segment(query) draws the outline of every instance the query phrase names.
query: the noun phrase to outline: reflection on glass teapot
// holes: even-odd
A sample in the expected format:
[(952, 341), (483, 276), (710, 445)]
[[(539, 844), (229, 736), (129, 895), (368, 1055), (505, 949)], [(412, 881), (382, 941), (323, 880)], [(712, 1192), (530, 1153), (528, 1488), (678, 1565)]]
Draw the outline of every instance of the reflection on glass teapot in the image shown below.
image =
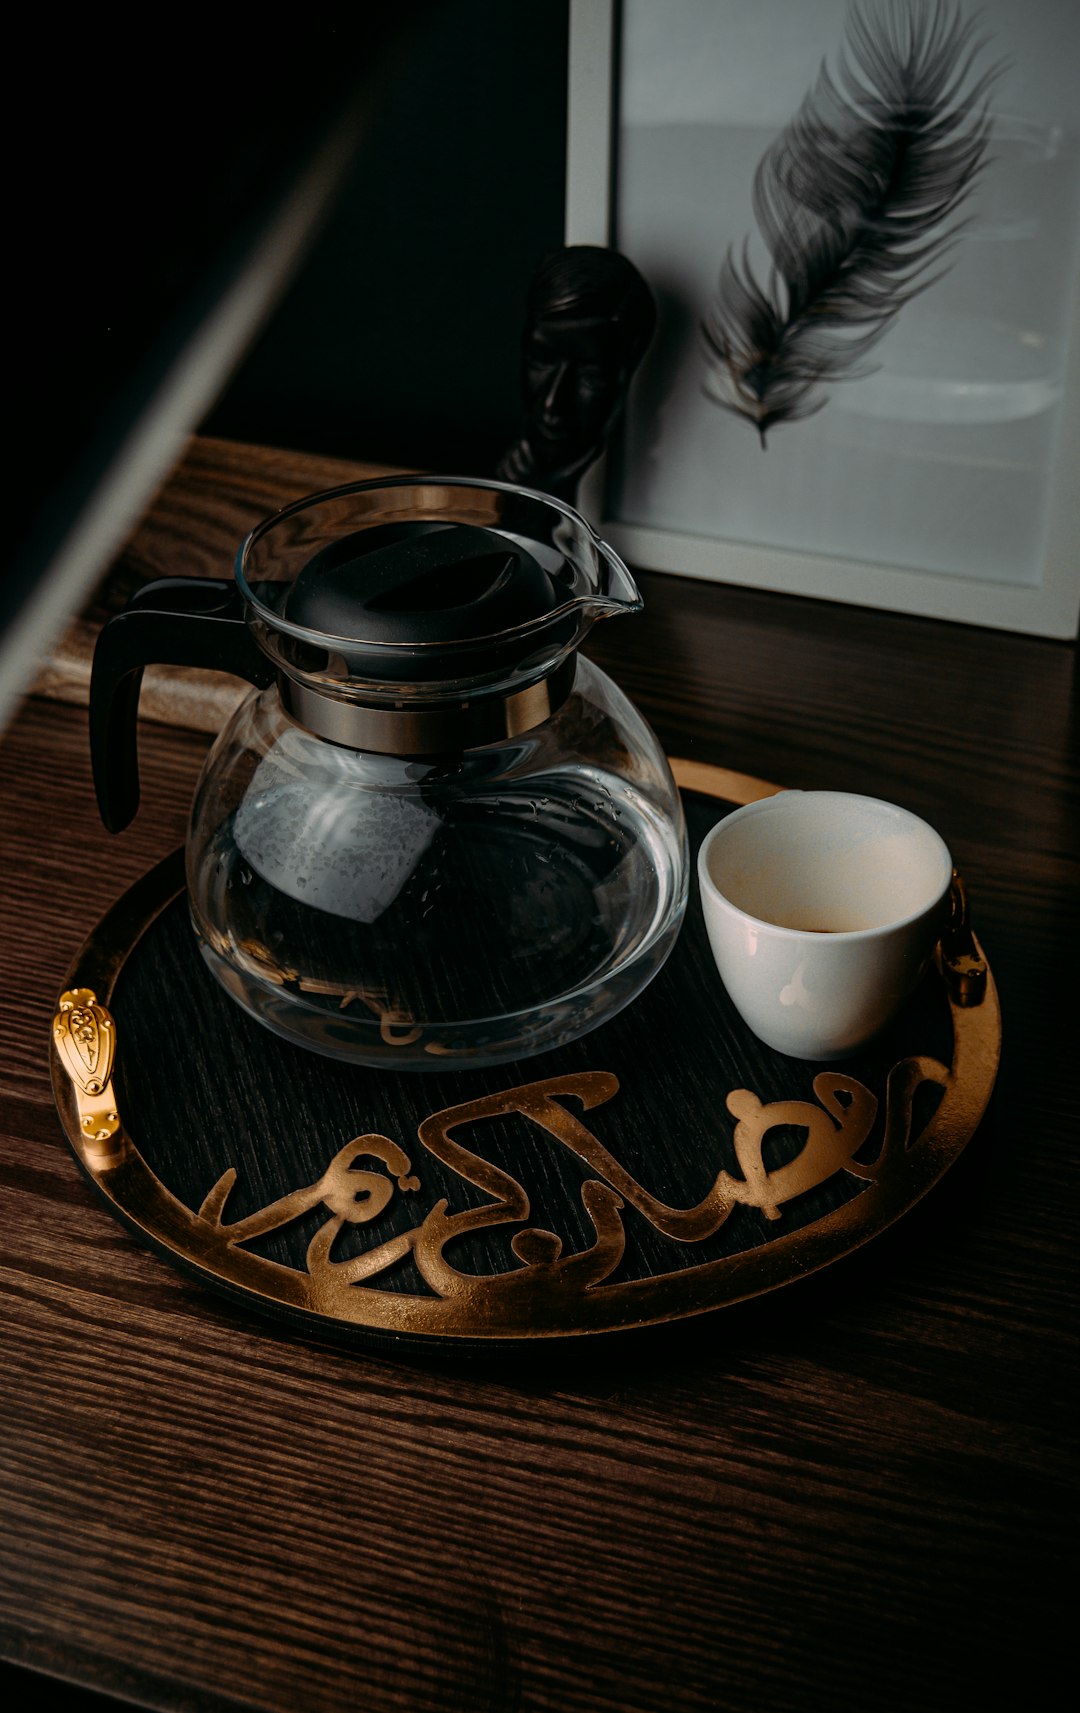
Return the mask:
[(186, 849), (191, 917), (208, 967), (245, 1010), (284, 1037), (337, 1058), (398, 1068), (437, 1068), (448, 1059), (489, 1065), (539, 1053), (592, 1029), (637, 996), (671, 951), (685, 910), (689, 866), (681, 805), (667, 762), (652, 732), (620, 690), (577, 650), (596, 619), (641, 608), (627, 569), (575, 511), (553, 498), (504, 484), (424, 476), (350, 485), (294, 503), (257, 526), (239, 550), (235, 583), (175, 578), (148, 585), (100, 633), (91, 690), (91, 743), (99, 808), (110, 831), (126, 827), (138, 805), (136, 718), (142, 667), (153, 662), (210, 667), (240, 675), (255, 686), (212, 746), (196, 792)]

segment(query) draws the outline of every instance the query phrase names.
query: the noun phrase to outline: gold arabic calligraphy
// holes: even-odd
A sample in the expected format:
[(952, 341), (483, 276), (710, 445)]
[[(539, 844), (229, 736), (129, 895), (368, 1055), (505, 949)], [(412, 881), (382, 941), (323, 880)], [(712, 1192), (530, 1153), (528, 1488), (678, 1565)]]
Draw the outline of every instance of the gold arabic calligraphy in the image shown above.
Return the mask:
[[(426, 1285), (443, 1300), (494, 1292), (501, 1300), (541, 1288), (546, 1296), (574, 1297), (610, 1278), (623, 1257), (626, 1240), (621, 1210), (631, 1206), (662, 1235), (681, 1243), (698, 1243), (714, 1235), (738, 1206), (757, 1208), (771, 1221), (780, 1219), (782, 1205), (843, 1171), (872, 1184), (910, 1144), (912, 1101), (922, 1083), (947, 1084), (950, 1072), (936, 1060), (918, 1055), (894, 1066), (887, 1079), (882, 1140), (872, 1163), (858, 1161), (877, 1119), (878, 1098), (860, 1082), (843, 1072), (821, 1072), (812, 1080), (816, 1103), (795, 1100), (766, 1103), (745, 1087), (731, 1091), (725, 1104), (735, 1121), (733, 1146), (741, 1177), (722, 1169), (701, 1202), (683, 1209), (667, 1205), (648, 1192), (563, 1102), (573, 1098), (586, 1113), (613, 1099), (620, 1086), (613, 1073), (599, 1071), (552, 1077), (442, 1110), (419, 1125), (418, 1138), (426, 1152), (489, 1199), (454, 1212), (445, 1196), (436, 1202), (417, 1225), (348, 1258), (331, 1255), (342, 1227), (368, 1224), (382, 1214), (396, 1193), (421, 1190), (410, 1159), (398, 1144), (381, 1134), (364, 1134), (345, 1144), (318, 1180), (237, 1221), (225, 1222), (226, 1205), (238, 1173), (227, 1169), (205, 1199), (197, 1215), (229, 1249), (249, 1243), (322, 1206), (328, 1214), (307, 1247), (307, 1272), (349, 1286), (370, 1280), (411, 1254)], [(592, 1169), (579, 1191), (594, 1239), (586, 1248), (566, 1255), (560, 1235), (529, 1223), (530, 1198), (519, 1180), (455, 1138), (453, 1133), (472, 1123), (518, 1114)], [(480, 1276), (457, 1269), (446, 1255), (449, 1245), (471, 1234), (507, 1224), (520, 1226), (509, 1242), (518, 1265), (505, 1272)], [(785, 1125), (806, 1132), (797, 1155), (771, 1171), (766, 1168), (762, 1150), (768, 1133)], [(384, 1172), (357, 1166), (360, 1161), (382, 1163)]]

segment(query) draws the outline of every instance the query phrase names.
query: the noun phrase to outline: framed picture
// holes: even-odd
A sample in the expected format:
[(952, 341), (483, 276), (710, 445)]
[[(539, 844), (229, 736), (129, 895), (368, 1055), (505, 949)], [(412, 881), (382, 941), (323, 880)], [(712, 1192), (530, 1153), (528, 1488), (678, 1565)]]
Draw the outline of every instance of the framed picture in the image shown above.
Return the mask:
[[(571, 0), (567, 244), (613, 245), (637, 265), (657, 300), (658, 326), (602, 465), (590, 472), (578, 501), (608, 540), (636, 566), (1048, 636), (1075, 637), (1080, 607), (1080, 222), (1080, 7), (1044, 0), (718, 0)], [(897, 61), (921, 76), (920, 99), (941, 104), (888, 183), (869, 210), (860, 205)], [(764, 342), (753, 291), (767, 299), (771, 317)], [(837, 184), (843, 205), (820, 200)]]

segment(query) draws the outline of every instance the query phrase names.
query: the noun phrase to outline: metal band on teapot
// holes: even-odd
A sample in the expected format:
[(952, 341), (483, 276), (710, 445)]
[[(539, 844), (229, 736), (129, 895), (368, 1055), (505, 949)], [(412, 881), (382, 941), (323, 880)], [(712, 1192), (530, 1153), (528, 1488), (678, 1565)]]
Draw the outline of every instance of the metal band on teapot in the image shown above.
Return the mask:
[(288, 716), (314, 735), (345, 747), (377, 753), (407, 756), (426, 756), (476, 748), (522, 734), (545, 722), (563, 705), (573, 687), (577, 656), (571, 656), (548, 676), (508, 695), (489, 695), (462, 702), (381, 705), (365, 704), (320, 692), (280, 671), (278, 683), (282, 705)]

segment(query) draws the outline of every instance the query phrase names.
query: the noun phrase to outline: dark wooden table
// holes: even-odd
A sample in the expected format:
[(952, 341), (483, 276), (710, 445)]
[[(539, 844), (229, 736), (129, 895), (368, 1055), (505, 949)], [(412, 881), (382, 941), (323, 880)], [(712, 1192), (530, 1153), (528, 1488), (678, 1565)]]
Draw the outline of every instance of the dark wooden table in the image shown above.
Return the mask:
[[(1067, 1565), (1075, 1532), (1074, 1283), (1080, 1179), (1076, 982), (1078, 793), (1073, 646), (656, 576), (642, 577), (647, 616), (597, 630), (590, 651), (638, 701), (670, 751), (798, 786), (849, 789), (893, 798), (932, 819), (955, 850), (1003, 996), (1005, 1058), (988, 1120), (949, 1180), (887, 1238), (808, 1284), (697, 1323), (691, 1335), (516, 1364), (459, 1368), (340, 1351), (298, 1339), (216, 1299), (138, 1247), (107, 1217), (79, 1176), (53, 1109), (47, 1073), (48, 1020), (69, 959), (105, 906), (178, 841), (207, 736), (175, 724), (144, 725), (144, 806), (133, 828), (114, 841), (100, 829), (92, 797), (77, 674), (54, 673), (28, 701), (0, 745), (3, 985), (0, 994), (3, 1408), (0, 1412), (0, 1658), (152, 1707), (380, 1710), (954, 1709), (991, 1690), (998, 1705), (1049, 1706), (1070, 1644)], [(200, 567), (226, 575), (237, 538), (276, 503), (347, 476), (343, 464), (197, 441), (127, 549), (118, 581)]]

